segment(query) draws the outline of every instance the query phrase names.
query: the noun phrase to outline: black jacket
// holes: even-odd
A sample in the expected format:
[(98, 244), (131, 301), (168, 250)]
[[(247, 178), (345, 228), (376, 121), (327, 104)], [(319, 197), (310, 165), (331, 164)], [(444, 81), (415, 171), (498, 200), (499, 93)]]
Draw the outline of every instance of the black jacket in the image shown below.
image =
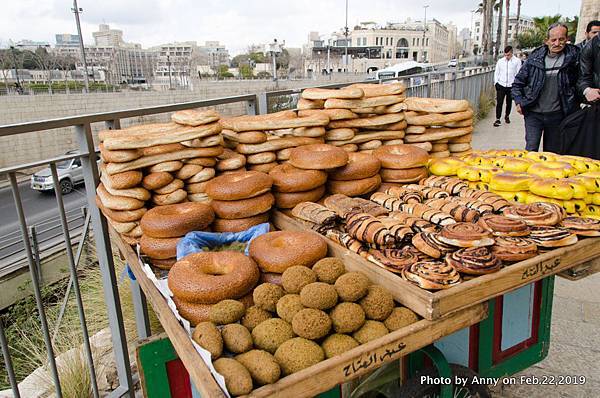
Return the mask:
[[(519, 105), (526, 111), (537, 102), (543, 88), (546, 76), (545, 69), (545, 58), (549, 48), (545, 45), (534, 50), (523, 65), (515, 78), (512, 87), (512, 95), (515, 103)], [(576, 91), (576, 87), (579, 71), (579, 50), (575, 45), (567, 44), (564, 50), (565, 59), (558, 73), (559, 85), (559, 93), (561, 104), (561, 108), (564, 115), (568, 115), (578, 108), (579, 102)]]
[(581, 52), (580, 57), (580, 74), (578, 82), (578, 86), (579, 92), (583, 95), (584, 90), (589, 87), (596, 88), (600, 88), (600, 35), (597, 35), (593, 40), (589, 41)]

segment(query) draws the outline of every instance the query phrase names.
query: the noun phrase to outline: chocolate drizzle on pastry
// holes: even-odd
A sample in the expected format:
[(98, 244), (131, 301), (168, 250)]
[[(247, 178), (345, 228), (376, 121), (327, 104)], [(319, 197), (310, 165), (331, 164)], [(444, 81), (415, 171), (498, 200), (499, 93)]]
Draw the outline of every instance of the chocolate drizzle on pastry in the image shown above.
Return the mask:
[(573, 233), (578, 235), (585, 236), (600, 236), (600, 221), (592, 218), (580, 217), (567, 217), (562, 221), (561, 226), (566, 228)]
[(405, 187), (394, 186), (387, 189), (385, 193), (398, 199), (404, 203), (422, 203), (424, 198), (423, 199), (423, 194), (421, 191), (410, 189), (408, 189)]
[(529, 225), (540, 226), (553, 226), (558, 224), (564, 219), (566, 214), (563, 208), (553, 203), (539, 202), (528, 204), (529, 205), (517, 205), (508, 207), (503, 210), (503, 214), (507, 217), (515, 219), (520, 219)]
[(438, 227), (434, 224), (419, 217), (413, 216), (407, 213), (403, 212), (392, 212), (388, 216), (395, 219), (409, 227), (416, 233), (421, 232), (435, 232)]
[(440, 233), (439, 239), (447, 244), (460, 247), (471, 247), (488, 246), (494, 244), (494, 240), (490, 238), (490, 233), (477, 224), (461, 222), (449, 225), (443, 227)]
[(541, 247), (549, 248), (566, 246), (574, 244), (577, 242), (577, 236), (571, 233), (568, 229), (560, 227), (538, 226), (530, 226), (531, 232), (529, 238), (537, 245)]
[(439, 239), (439, 234), (437, 233), (422, 232), (415, 235), (412, 240), (412, 243), (417, 249), (431, 257), (436, 258), (440, 258), (444, 255), (455, 250), (455, 247), (444, 242)]
[(501, 266), (501, 261), (486, 247), (474, 247), (470, 248), (465, 248), (446, 255), (446, 262), (454, 267), (461, 273), (472, 275), (482, 275), (498, 271)]
[(292, 215), (303, 220), (312, 222), (320, 225), (334, 227), (339, 218), (335, 212), (319, 204), (311, 202), (301, 202), (292, 209)]
[(380, 220), (370, 214), (364, 213), (351, 213), (347, 215), (346, 224), (346, 230), (351, 236), (363, 242), (372, 243), (382, 247), (393, 244), (394, 239), (390, 232)]
[(325, 232), (325, 236), (349, 250), (363, 257), (367, 257), (368, 252), (368, 248), (361, 242), (355, 239), (348, 234), (337, 230), (329, 230)]
[(353, 198), (340, 194), (335, 194), (328, 197), (324, 200), (324, 205), (338, 214), (341, 218), (346, 218), (347, 214), (353, 212), (361, 212), (370, 214), (375, 217), (387, 214), (389, 211), (381, 206), (371, 201), (360, 198)]
[(451, 215), (439, 210), (433, 208), (427, 205), (423, 204), (402, 204), (401, 211), (405, 212), (412, 215), (422, 218), (435, 224), (444, 226), (445, 225), (453, 224), (456, 222)]
[(426, 204), (431, 207), (451, 215), (457, 222), (473, 222), (478, 220), (481, 214), (477, 211), (459, 203), (452, 198), (441, 198), (439, 199), (434, 199), (426, 201)]
[(433, 290), (437, 290), (449, 288), (461, 282), (461, 278), (460, 275), (454, 267), (439, 261), (421, 261), (405, 267), (402, 272), (403, 278), (411, 282), (424, 289)]
[(381, 249), (383, 250), (370, 249), (369, 252), (368, 260), (394, 273), (401, 273), (405, 267), (419, 261), (418, 256), (412, 251), (404, 249)]
[(453, 195), (458, 194), (461, 190), (469, 188), (468, 187), (467, 183), (458, 178), (454, 177), (440, 176), (430, 176), (419, 183), (423, 185), (431, 187), (439, 188)]
[(377, 192), (371, 195), (370, 200), (382, 206), (390, 211), (400, 211), (401, 207), (404, 202), (396, 197), (381, 192)]
[(520, 261), (534, 257), (538, 254), (537, 245), (531, 240), (523, 237), (501, 236), (495, 237), (495, 243), (491, 248), (492, 252), (496, 255), (496, 257), (503, 261), (512, 262)]
[(439, 188), (422, 185), (414, 184), (410, 184), (403, 187), (403, 188), (411, 190), (419, 191), (423, 196), (426, 199), (442, 198), (446, 198), (451, 195), (449, 193)]
[(526, 236), (530, 233), (527, 225), (524, 221), (517, 219), (513, 219), (500, 215), (487, 214), (479, 219), (478, 224), (483, 228), (496, 236)]
[(469, 199), (474, 200), (478, 200), (483, 202), (493, 207), (493, 211), (500, 211), (506, 207), (510, 207), (510, 202), (509, 202), (496, 193), (474, 189), (467, 188), (460, 191), (458, 194), (460, 197)]

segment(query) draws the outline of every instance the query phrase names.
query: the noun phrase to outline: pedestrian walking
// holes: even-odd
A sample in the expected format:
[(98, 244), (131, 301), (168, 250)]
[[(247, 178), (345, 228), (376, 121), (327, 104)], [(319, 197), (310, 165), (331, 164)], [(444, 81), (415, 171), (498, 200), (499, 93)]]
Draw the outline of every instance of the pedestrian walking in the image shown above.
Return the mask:
[(579, 49), (574, 45), (567, 43), (568, 29), (566, 25), (561, 23), (554, 23), (548, 29), (545, 44), (532, 52), (517, 74), (512, 86), (512, 93), (516, 106), (517, 112), (524, 115), (526, 135), (526, 149), (530, 151), (537, 151), (543, 135), (544, 140), (543, 151), (559, 152), (561, 148), (560, 123), (567, 116), (578, 109), (579, 102), (576, 89), (576, 85), (579, 73)]
[(504, 100), (506, 102), (505, 119), (505, 123), (509, 125), (510, 121), (509, 115), (510, 115), (512, 104), (512, 97), (511, 90), (514, 79), (521, 67), (521, 63), (520, 59), (514, 56), (512, 46), (507, 46), (504, 50), (504, 57), (498, 60), (495, 69), (494, 80), (496, 92), (496, 119), (493, 125), (497, 127), (501, 125), (501, 119)]
[(589, 41), (583, 49), (580, 56), (580, 74), (578, 82), (578, 87), (581, 94), (585, 97), (586, 101), (591, 103), (600, 101), (600, 35), (597, 35)]
[(594, 37), (600, 33), (600, 20), (592, 20), (587, 24), (585, 34), (585, 39), (581, 42), (577, 44), (580, 50), (584, 50), (583, 49), (587, 43), (591, 41)]

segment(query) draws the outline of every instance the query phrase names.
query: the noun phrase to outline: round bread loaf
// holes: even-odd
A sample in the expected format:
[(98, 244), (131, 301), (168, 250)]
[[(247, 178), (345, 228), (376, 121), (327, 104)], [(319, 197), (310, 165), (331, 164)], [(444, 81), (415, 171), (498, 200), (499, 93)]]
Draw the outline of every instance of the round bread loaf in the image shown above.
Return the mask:
[(373, 155), (381, 161), (382, 167), (390, 169), (408, 169), (425, 166), (428, 160), (428, 152), (422, 149), (411, 145), (391, 145), (389, 146), (383, 146), (374, 150)]
[(290, 162), (293, 166), (304, 169), (325, 170), (343, 166), (348, 163), (348, 156), (347, 152), (340, 148), (326, 144), (312, 144), (297, 147), (291, 150), (290, 155)]
[(219, 176), (209, 181), (206, 187), (206, 193), (214, 200), (229, 201), (233, 201), (255, 197), (263, 194), (269, 191), (273, 183), (272, 177), (264, 173), (255, 171), (243, 171), (243, 172), (227, 174)]
[(348, 153), (349, 161), (345, 166), (335, 169), (329, 172), (329, 179), (332, 180), (344, 181), (365, 179), (366, 178), (371, 177), (378, 173), (381, 167), (381, 163), (378, 158), (372, 155), (363, 153)]
[(272, 193), (266, 191), (264, 194), (246, 199), (243, 199), (231, 201), (213, 200), (211, 204), (215, 213), (219, 218), (228, 219), (235, 219), (251, 217), (268, 211), (272, 207), (275, 200)]
[(327, 175), (325, 172), (318, 170), (310, 170), (300, 169), (286, 163), (274, 167), (269, 173), (273, 180), (273, 185), (276, 191), (285, 193), (292, 192), (300, 192), (312, 190), (324, 184), (327, 179)]
[(214, 213), (212, 209), (209, 205), (202, 203), (188, 202), (179, 204), (155, 207), (144, 214), (140, 222), (140, 225), (144, 234), (156, 238), (166, 238), (181, 237), (191, 231), (204, 230), (211, 224), (214, 219)]
[(283, 273), (288, 268), (292, 266), (305, 266), (310, 267), (327, 254), (327, 245), (324, 239), (315, 233), (306, 231), (275, 231), (260, 236), (252, 240), (250, 244), (249, 251), (250, 256), (256, 261), (263, 272)]

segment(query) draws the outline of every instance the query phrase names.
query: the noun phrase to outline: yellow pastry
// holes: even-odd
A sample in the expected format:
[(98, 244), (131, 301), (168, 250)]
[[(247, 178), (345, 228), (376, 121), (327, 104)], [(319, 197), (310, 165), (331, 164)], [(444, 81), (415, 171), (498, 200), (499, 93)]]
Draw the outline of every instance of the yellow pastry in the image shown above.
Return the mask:
[(592, 194), (592, 204), (595, 205), (600, 205), (600, 193), (597, 192)]
[(587, 205), (585, 209), (581, 211), (581, 212), (587, 216), (588, 215), (593, 215), (600, 216), (600, 206), (596, 205)]
[(529, 169), (528, 168), (528, 173), (541, 177), (554, 178), (563, 178), (573, 176), (577, 174), (577, 170), (572, 166), (566, 162), (550, 161), (545, 161), (531, 165)]
[(556, 160), (566, 162), (572, 165), (578, 172), (579, 173), (584, 173), (590, 171), (591, 171), (588, 166), (586, 160), (586, 158), (576, 156), (572, 156), (564, 155), (566, 156), (561, 156)]
[(521, 203), (526, 203), (526, 199), (529, 192), (527, 191), (516, 191), (518, 192), (504, 191), (494, 190), (490, 192), (492, 192), (497, 194), (504, 198), (506, 200)]
[(587, 206), (583, 200), (573, 199), (575, 200), (567, 200), (563, 201), (563, 207), (566, 211), (566, 212), (571, 214), (583, 211), (587, 208)]
[(516, 172), (527, 172), (528, 168), (535, 162), (529, 159), (521, 158), (508, 157), (504, 159), (502, 167), (505, 171)]
[(543, 197), (541, 196), (536, 195), (530, 192), (527, 196), (526, 199), (526, 204), (541, 202), (554, 203), (560, 206), (562, 206), (562, 201), (556, 199)]
[(551, 152), (528, 152), (525, 156), (526, 158), (531, 159), (537, 162), (552, 161), (553, 161), (559, 156)]
[(495, 174), (491, 177), (490, 184), (490, 189), (493, 190), (517, 192), (518, 191), (525, 191), (529, 190), (529, 186), (535, 179), (534, 177), (526, 173), (521, 173), (504, 172)]
[(529, 187), (530, 193), (548, 198), (552, 198), (562, 200), (571, 200), (573, 197), (573, 189), (569, 183), (561, 179), (541, 178), (531, 182)]
[(576, 199), (585, 199), (585, 198), (588, 193), (588, 191), (585, 185), (580, 181), (573, 178), (567, 178), (569, 179), (564, 179), (563, 181), (569, 184), (573, 190), (573, 198)]
[(593, 192), (600, 192), (600, 179), (597, 179), (593, 177), (589, 177), (584, 175), (577, 175), (568, 179), (571, 180), (577, 181), (584, 185), (587, 191), (588, 192), (592, 193)]
[(457, 158), (448, 157), (446, 158), (440, 158), (432, 159), (429, 164), (429, 169), (430, 173), (440, 176), (453, 176), (457, 174), (458, 169), (465, 166), (465, 162)]

